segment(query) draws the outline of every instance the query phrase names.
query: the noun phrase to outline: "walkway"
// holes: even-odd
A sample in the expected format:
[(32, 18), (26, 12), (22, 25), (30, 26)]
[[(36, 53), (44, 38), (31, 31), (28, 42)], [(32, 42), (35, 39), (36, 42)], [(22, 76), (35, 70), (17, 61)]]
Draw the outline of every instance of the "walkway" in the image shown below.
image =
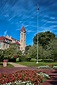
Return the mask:
[(10, 62), (8, 63), (12, 65), (15, 67), (26, 67), (28, 66), (21, 65), (16, 63)]

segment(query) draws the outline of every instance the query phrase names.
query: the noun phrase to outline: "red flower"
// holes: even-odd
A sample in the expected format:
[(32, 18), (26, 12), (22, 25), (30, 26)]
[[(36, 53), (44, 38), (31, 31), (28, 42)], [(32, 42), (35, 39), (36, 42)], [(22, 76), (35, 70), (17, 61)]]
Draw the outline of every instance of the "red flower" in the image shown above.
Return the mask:
[(38, 76), (36, 71), (32, 70), (23, 70), (16, 72), (12, 74), (7, 74), (3, 73), (5, 74), (0, 74), (0, 84), (4, 84), (10, 82), (14, 82), (16, 80), (27, 81), (31, 81), (31, 83), (35, 83), (33, 84), (38, 85), (41, 81), (42, 83), (43, 78), (42, 80), (42, 77)]

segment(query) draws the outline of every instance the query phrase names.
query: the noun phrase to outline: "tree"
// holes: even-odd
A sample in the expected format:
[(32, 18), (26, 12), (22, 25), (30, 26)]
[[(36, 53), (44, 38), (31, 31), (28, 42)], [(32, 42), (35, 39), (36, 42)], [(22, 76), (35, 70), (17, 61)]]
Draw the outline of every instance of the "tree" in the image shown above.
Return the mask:
[(3, 51), (4, 50), (0, 50), (0, 62), (3, 61), (4, 56)]
[(33, 40), (34, 44), (37, 44), (37, 37), (38, 35), (38, 44), (42, 45), (44, 47), (50, 43), (55, 37), (55, 34), (51, 33), (53, 32), (48, 31), (46, 32), (42, 32), (38, 34), (36, 34), (36, 36), (34, 36)]
[(36, 58), (37, 52), (36, 45), (32, 46), (31, 46), (28, 51), (27, 57), (30, 58)]
[(47, 48), (50, 52), (50, 54), (51, 56), (50, 55), (51, 59), (54, 59), (52, 60), (57, 61), (57, 38), (55, 38), (47, 47)]
[(27, 54), (29, 49), (31, 46), (32, 45), (27, 45), (29, 46), (26, 46), (25, 50), (25, 54)]
[(4, 53), (4, 58), (8, 58), (9, 60), (12, 59), (16, 59), (16, 58), (21, 56), (22, 54), (22, 53), (19, 48), (18, 46), (20, 45), (12, 44), (11, 44), (9, 48), (5, 50), (4, 49), (3, 55)]

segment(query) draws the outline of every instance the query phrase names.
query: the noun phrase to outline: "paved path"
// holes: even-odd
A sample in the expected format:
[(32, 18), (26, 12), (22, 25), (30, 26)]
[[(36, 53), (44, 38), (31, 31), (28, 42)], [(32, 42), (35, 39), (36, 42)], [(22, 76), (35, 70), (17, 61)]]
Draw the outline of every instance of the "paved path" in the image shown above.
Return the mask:
[(28, 67), (26, 66), (15, 63), (9, 62), (9, 64), (13, 65), (15, 67)]
[(11, 68), (0, 68), (0, 73), (9, 73), (7, 74), (11, 73), (18, 72), (16, 71), (23, 70), (35, 70), (35, 68), (27, 67), (15, 67)]

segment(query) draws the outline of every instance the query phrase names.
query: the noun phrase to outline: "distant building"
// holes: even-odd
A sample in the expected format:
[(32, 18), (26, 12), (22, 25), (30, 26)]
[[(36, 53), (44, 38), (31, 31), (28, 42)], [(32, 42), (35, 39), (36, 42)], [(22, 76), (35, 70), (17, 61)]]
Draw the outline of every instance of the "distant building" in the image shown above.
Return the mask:
[(10, 47), (10, 44), (14, 44), (18, 45), (18, 48), (20, 45), (20, 50), (24, 53), (26, 45), (26, 31), (24, 27), (25, 26), (23, 26), (20, 32), (20, 41), (15, 39), (8, 35), (6, 37), (2, 36), (0, 38), (0, 49), (4, 50)]

